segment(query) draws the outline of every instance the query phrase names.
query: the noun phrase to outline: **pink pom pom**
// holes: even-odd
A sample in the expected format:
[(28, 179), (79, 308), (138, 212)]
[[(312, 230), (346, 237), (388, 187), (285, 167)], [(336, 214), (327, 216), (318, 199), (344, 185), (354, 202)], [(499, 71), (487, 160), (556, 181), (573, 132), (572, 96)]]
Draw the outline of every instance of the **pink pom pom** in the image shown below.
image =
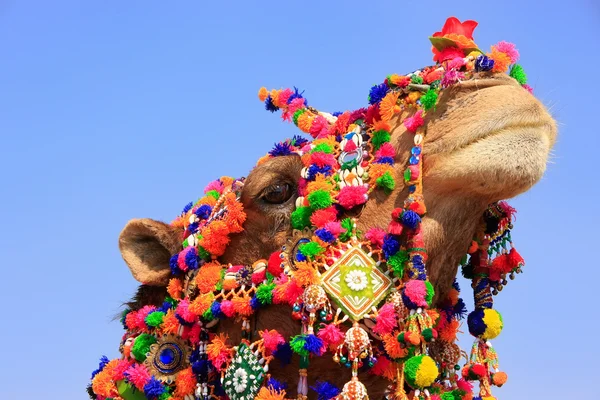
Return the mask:
[(413, 133), (416, 133), (417, 129), (424, 124), (424, 121), (422, 117), (422, 110), (418, 110), (412, 117), (409, 117), (404, 120), (404, 124), (407, 129), (408, 130)]
[(189, 327), (185, 327), (182, 334), (182, 338), (187, 340), (193, 345), (197, 345), (199, 342), (200, 331), (201, 331), (200, 325), (196, 324), (194, 324), (191, 328)]
[(266, 278), (266, 274), (267, 270), (265, 269), (261, 270), (263, 271), (256, 272), (252, 274), (252, 282), (256, 285), (258, 285), (263, 282)]
[(283, 105), (287, 104), (287, 102), (290, 97), (294, 92), (291, 89), (287, 88), (286, 88), (279, 93), (278, 100), (279, 104)]
[(263, 339), (263, 343), (267, 351), (270, 353), (274, 352), (278, 347), (281, 344), (285, 343), (285, 338), (275, 330), (265, 330), (259, 333)]
[(235, 311), (234, 306), (232, 302), (228, 300), (225, 300), (221, 302), (221, 312), (227, 316), (228, 317), (232, 317), (235, 313)]
[(387, 303), (379, 309), (375, 327), (371, 330), (379, 335), (383, 335), (391, 333), (393, 329), (397, 327), (397, 318), (394, 306), (392, 303)]
[(187, 253), (188, 250), (181, 250), (183, 251), (179, 252), (177, 259), (177, 264), (180, 269), (185, 272), (186, 271), (188, 270), (188, 267), (185, 261), (185, 257)]
[(387, 357), (378, 357), (377, 360), (376, 364), (371, 368), (369, 372), (375, 375), (379, 376), (383, 376), (388, 368), (391, 362)]
[(289, 305), (293, 305), (304, 292), (303, 288), (297, 284), (295, 280), (291, 280), (289, 284), (287, 285), (285, 295), (285, 300)]
[(346, 230), (342, 227), (340, 222), (334, 221), (336, 222), (330, 222), (323, 226), (337, 238), (342, 233), (346, 231)]
[(316, 152), (311, 154), (310, 162), (311, 164), (315, 164), (320, 167), (328, 166), (332, 166), (337, 164), (337, 160), (335, 158), (333, 154), (328, 154), (320, 152)]
[(442, 88), (443, 87), (448, 87), (456, 83), (460, 80), (465, 78), (465, 77), (464, 73), (454, 70), (450, 70), (445, 73), (441, 81)]
[(197, 318), (197, 316), (189, 310), (189, 302), (187, 299), (183, 299), (178, 305), (175, 313), (185, 321), (188, 322), (195, 322)]
[(437, 394), (435, 394), (431, 396), (430, 399), (431, 400), (441, 400), (441, 397)]
[(471, 383), (462, 378), (457, 381), (457, 388), (468, 393), (471, 392), (472, 392), (473, 386)]
[(364, 204), (367, 200), (367, 188), (364, 186), (346, 186), (340, 190), (339, 194), (337, 199), (340, 205), (346, 209), (351, 209), (359, 205)]
[(333, 349), (340, 345), (344, 340), (344, 333), (334, 324), (328, 324), (320, 330), (317, 335), (329, 348)]
[(426, 289), (425, 282), (420, 280), (409, 280), (405, 285), (403, 292), (403, 294), (407, 296), (410, 301), (415, 304), (419, 307), (427, 307), (428, 305), (425, 299), (426, 295)]
[(144, 387), (150, 379), (150, 375), (146, 368), (143, 364), (133, 364), (126, 372), (127, 380), (135, 386), (138, 390), (143, 391)]
[(346, 152), (350, 152), (356, 150), (357, 148), (356, 142), (355, 144), (353, 140), (348, 140), (343, 150)]
[(282, 111), (281, 117), (283, 121), (291, 122), (293, 117), (293, 116), (290, 112), (286, 111), (284, 111), (283, 113)]
[(529, 92), (529, 93), (533, 94), (533, 89), (530, 85), (526, 84), (524, 84), (521, 86)]
[(367, 231), (367, 232), (365, 236), (367, 240), (368, 240), (373, 244), (380, 246), (384, 245), (383, 244), (386, 233), (383, 229), (379, 228), (372, 228)]
[(326, 131), (329, 126), (328, 122), (323, 116), (319, 115), (318, 116), (314, 118), (309, 132), (313, 138), (315, 138), (325, 129)]
[(211, 182), (205, 187), (204, 192), (205, 193), (210, 192), (208, 191), (214, 190), (221, 194), (223, 193), (224, 187), (222, 183), (218, 180), (216, 180)]
[(304, 105), (305, 99), (301, 98), (297, 98), (293, 100), (292, 100), (288, 106), (288, 111), (292, 114), (293, 114), (298, 110), (304, 107)]
[(376, 153), (376, 158), (389, 157), (395, 157), (396, 152), (394, 147), (389, 142), (385, 142)]
[(144, 307), (137, 311), (135, 318), (135, 325), (138, 329), (143, 330), (146, 328), (145, 319), (150, 313), (156, 311), (156, 307), (152, 306), (144, 306)]
[(454, 58), (448, 62), (447, 67), (447, 69), (460, 69), (465, 63), (463, 56)]
[(506, 54), (510, 59), (512, 64), (516, 63), (519, 59), (520, 55), (514, 44), (504, 41), (500, 42), (494, 46), (498, 51)]
[(130, 368), (132, 364), (130, 361), (124, 359), (120, 359), (122, 360), (119, 360), (113, 371), (113, 381), (116, 381), (121, 380), (125, 378), (125, 372)]

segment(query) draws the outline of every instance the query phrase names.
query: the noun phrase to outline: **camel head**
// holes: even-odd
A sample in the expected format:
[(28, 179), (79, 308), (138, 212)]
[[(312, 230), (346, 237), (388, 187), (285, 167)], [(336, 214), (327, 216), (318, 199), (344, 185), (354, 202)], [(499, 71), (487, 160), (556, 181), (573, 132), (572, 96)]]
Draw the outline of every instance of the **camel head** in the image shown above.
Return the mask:
[[(396, 236), (402, 248), (426, 248), (426, 280), (436, 295), (421, 309), (443, 307), (456, 292), (453, 281), (462, 258), (469, 252), (471, 268), (478, 272), (483, 246), (488, 246), (491, 233), (485, 227), (491, 204), (502, 213), (498, 220), (509, 221), (512, 210), (500, 202), (529, 190), (542, 176), (556, 136), (556, 124), (546, 109), (530, 92), (514, 46), (503, 41), (484, 55), (471, 40), (475, 22), (449, 19), (443, 30), (432, 37), (435, 65), (404, 75), (391, 75), (370, 90), (368, 108), (334, 115), (314, 110), (298, 90), (260, 90), (259, 95), (269, 111), (280, 111), (306, 134), (279, 143), (242, 179), (221, 178), (207, 185), (203, 199), (188, 205), (171, 224), (148, 219), (131, 220), (118, 238), (122, 255), (134, 278), (142, 283), (127, 312), (132, 315), (146, 309), (145, 318), (124, 316), (125, 327), (136, 333), (126, 337), (121, 346), (125, 357), (148, 366), (149, 374), (162, 374), (155, 389), (165, 397), (192, 399), (219, 394), (232, 379), (228, 367), (241, 349), (226, 347), (224, 332), (232, 344), (261, 342), (250, 351), (269, 361), (274, 349), (298, 334), (311, 335), (314, 331), (306, 293), (346, 251), (337, 247), (324, 269), (309, 270), (308, 264), (323, 257), (335, 243), (366, 237), (366, 246), (384, 266)], [(332, 332), (369, 333), (377, 356), (378, 373), (357, 379), (358, 361), (349, 368), (341, 368), (328, 357), (310, 357), (310, 369), (298, 376), (298, 365), (308, 359), (298, 350), (291, 361), (271, 369), (272, 377), (298, 385), (287, 387), (287, 397), (306, 398), (306, 384), (316, 385), (320, 398), (364, 399), (364, 389), (373, 398), (381, 398), (389, 384), (392, 397), (402, 398), (403, 390), (420, 399), (431, 384), (418, 383), (406, 370), (410, 357), (433, 357), (437, 369), (443, 369), (435, 348), (417, 347), (416, 353), (388, 349), (391, 333), (395, 342), (415, 311), (400, 300), (412, 278), (390, 274), (390, 289), (377, 305), (395, 304), (393, 328), (382, 328), (386, 306), (361, 316), (353, 326), (327, 315)], [(133, 351), (139, 333), (148, 334), (155, 326), (148, 327), (148, 314), (157, 311), (172, 325), (157, 336), (169, 337), (189, 360), (165, 376), (164, 371), (142, 359), (158, 356), (157, 339), (140, 355)], [(220, 292), (264, 285), (283, 286), (286, 290), (271, 289), (270, 305), (253, 312), (223, 311), (229, 318), (216, 319), (212, 304)], [(123, 399), (152, 398), (153, 391), (137, 383), (135, 374), (122, 373), (114, 388)], [(285, 398), (282, 389), (261, 382), (255, 390), (257, 398)], [(207, 300), (195, 317), (176, 314), (182, 302), (197, 304), (202, 297)], [(226, 378), (219, 389), (207, 384), (208, 375), (222, 372)], [(500, 378), (489, 373), (478, 378), (484, 392)], [(94, 380), (92, 393), (102, 400), (112, 396)], [(348, 308), (333, 301), (321, 312), (332, 315)], [(196, 367), (202, 354), (210, 353), (211, 367)], [(308, 254), (311, 241), (319, 244), (324, 253)], [(453, 390), (466, 390), (457, 379), (448, 379)], [(310, 193), (334, 191), (335, 195), (321, 199)], [(191, 349), (204, 341), (212, 350)], [(415, 214), (419, 228), (405, 219)], [(482, 341), (486, 337), (474, 328), (470, 331)], [(408, 249), (406, 263), (411, 263), (415, 255)], [(332, 161), (341, 172), (330, 175)], [(501, 289), (502, 278), (488, 285)], [(132, 361), (122, 362), (122, 369), (131, 368)], [(491, 312), (491, 307), (481, 305), (481, 313)], [(331, 339), (336, 345), (347, 346), (347, 342)], [(400, 343), (402, 349), (411, 349), (411, 343)], [(223, 296), (219, 308), (231, 299)], [(463, 378), (474, 378), (468, 369)], [(217, 355), (223, 367), (215, 366)], [(210, 309), (211, 317), (201, 323)], [(348, 360), (351, 352), (340, 356)]]

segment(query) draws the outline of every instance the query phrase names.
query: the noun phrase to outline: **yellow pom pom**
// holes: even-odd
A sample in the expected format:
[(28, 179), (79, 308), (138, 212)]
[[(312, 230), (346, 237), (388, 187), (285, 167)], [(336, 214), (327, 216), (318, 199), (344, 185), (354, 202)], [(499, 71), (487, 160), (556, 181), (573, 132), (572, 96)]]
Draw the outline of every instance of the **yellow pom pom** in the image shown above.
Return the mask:
[(268, 96), (268, 92), (266, 88), (265, 87), (261, 87), (259, 90), (258, 95), (259, 99), (264, 102)]
[(485, 331), (481, 337), (483, 339), (488, 340), (496, 338), (501, 332), (503, 327), (503, 323), (501, 315), (497, 311), (493, 309), (485, 309), (484, 312), (483, 322), (485, 323), (486, 327)]
[(437, 366), (435, 362), (432, 358), (428, 356), (424, 356), (422, 359), (417, 371), (416, 376), (415, 382), (417, 387), (424, 388), (429, 386), (433, 384), (439, 373)]

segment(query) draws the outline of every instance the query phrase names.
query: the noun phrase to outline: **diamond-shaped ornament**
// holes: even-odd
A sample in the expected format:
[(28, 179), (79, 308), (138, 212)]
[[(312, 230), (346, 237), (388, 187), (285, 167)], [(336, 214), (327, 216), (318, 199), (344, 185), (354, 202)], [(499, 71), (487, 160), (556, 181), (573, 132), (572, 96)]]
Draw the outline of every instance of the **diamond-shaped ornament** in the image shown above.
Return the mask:
[(231, 363), (226, 371), (224, 381), (224, 389), (230, 400), (252, 400), (260, 390), (264, 377), (264, 370), (258, 359), (247, 345), (243, 343), (241, 343)]
[(352, 320), (359, 321), (370, 311), (371, 307), (378, 305), (389, 292), (392, 287), (392, 280), (378, 268), (376, 261), (357, 245), (351, 245), (339, 258), (321, 277), (324, 288), (330, 296), (345, 312)]

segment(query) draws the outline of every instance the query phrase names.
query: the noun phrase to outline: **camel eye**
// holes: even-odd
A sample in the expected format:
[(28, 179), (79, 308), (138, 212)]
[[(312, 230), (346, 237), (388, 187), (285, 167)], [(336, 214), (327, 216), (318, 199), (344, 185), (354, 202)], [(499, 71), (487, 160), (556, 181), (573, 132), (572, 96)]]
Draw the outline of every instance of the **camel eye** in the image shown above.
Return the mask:
[(263, 191), (262, 198), (266, 202), (272, 204), (282, 204), (288, 201), (293, 195), (293, 191), (291, 185), (287, 183), (278, 183), (268, 187)]

